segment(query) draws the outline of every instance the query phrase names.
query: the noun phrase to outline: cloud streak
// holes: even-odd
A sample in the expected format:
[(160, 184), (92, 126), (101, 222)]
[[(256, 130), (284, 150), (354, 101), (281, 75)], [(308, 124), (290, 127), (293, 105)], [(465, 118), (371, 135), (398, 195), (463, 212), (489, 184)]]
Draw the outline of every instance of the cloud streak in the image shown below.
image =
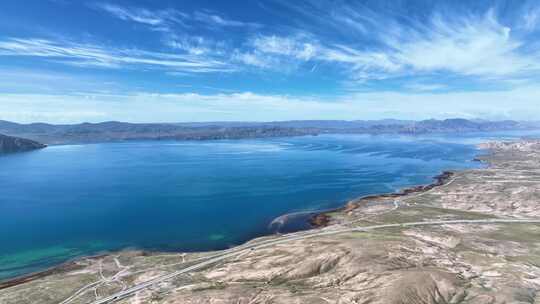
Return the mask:
[(501, 25), (496, 19), (493, 11), (489, 11), (485, 16), (479, 19), (463, 19), (452, 22), (439, 15), (434, 16), (428, 27), (415, 31), (410, 31), (402, 35), (389, 35), (382, 40), (392, 50), (386, 53), (392, 62), (399, 66), (400, 70), (411, 70), (417, 72), (429, 72), (446, 71), (464, 75), (471, 75), (491, 78), (520, 75), (540, 71), (540, 66), (537, 55), (524, 52), (523, 47), (525, 43), (512, 36), (512, 31), (509, 27)]
[(299, 40), (301, 39), (286, 37), (282, 37), (273, 35), (271, 36), (260, 36), (255, 38), (251, 43), (254, 49), (263, 53), (274, 54), (293, 57), (297, 59), (306, 61), (314, 57), (316, 52), (316, 47), (313, 43)]
[(262, 27), (262, 25), (258, 23), (250, 22), (246, 22), (230, 19), (220, 15), (214, 12), (204, 11), (195, 11), (191, 16), (187, 16), (193, 20), (198, 21), (212, 26), (225, 27), (245, 27), (257, 29), (256, 28)]
[(177, 25), (184, 27), (193, 27), (202, 24), (212, 27), (237, 27), (258, 28), (262, 26), (257, 23), (240, 21), (231, 19), (217, 13), (205, 10), (195, 11), (191, 13), (183, 12), (176, 9), (170, 9), (154, 10), (138, 7), (129, 7), (108, 3), (99, 3), (91, 6), (96, 9), (104, 11), (117, 18), (125, 21), (129, 21), (146, 25), (158, 30), (170, 32), (173, 31), (174, 26)]
[[(307, 33), (302, 36), (269, 36), (256, 38), (252, 44), (261, 55), (285, 56), (298, 61), (313, 60), (339, 65), (348, 72), (351, 79), (361, 81), (378, 80), (399, 77), (432, 75), (443, 72), (466, 77), (475, 77), (487, 80), (502, 80), (537, 77), (540, 72), (540, 45), (528, 43), (529, 37), (520, 32), (524, 26), (528, 31), (535, 29), (539, 20), (538, 9), (525, 11), (523, 24), (505, 24), (501, 23), (495, 10), (491, 8), (482, 14), (466, 14), (456, 15), (439, 13), (434, 10), (429, 18), (409, 17), (405, 22), (399, 14), (385, 13), (376, 13), (361, 5), (355, 6), (322, 7), (318, 4), (308, 3), (303, 6), (297, 3), (285, 3), (286, 7), (304, 15), (306, 26), (295, 31)], [(335, 33), (347, 33), (335, 38), (322, 30), (335, 29)]]
[(114, 68), (131, 68), (142, 67), (159, 68), (169, 70), (197, 73), (220, 72), (229, 72), (233, 70), (233, 67), (226, 63), (212, 58), (198, 56), (191, 54), (174, 54), (146, 51), (134, 49), (120, 49), (96, 45), (92, 45), (69, 42), (60, 42), (41, 39), (32, 39), (11, 38), (4, 40), (0, 40), (0, 56), (40, 57), (63, 64), (85, 67)]
[[(56, 57), (63, 63), (81, 66), (121, 67), (138, 65), (170, 68), (186, 72), (200, 72), (245, 71), (244, 67), (266, 70), (289, 72), (303, 67), (305, 62), (311, 61), (310, 69), (316, 64), (321, 70), (328, 66), (337, 67), (348, 76), (347, 82), (352, 80), (360, 84), (370, 81), (406, 77), (424, 77), (443, 73), (489, 81), (512, 81), (535, 78), (540, 74), (540, 44), (530, 44), (520, 30), (532, 31), (538, 24), (539, 9), (527, 9), (523, 15), (519, 25), (506, 25), (501, 23), (495, 10), (491, 9), (482, 14), (443, 15), (434, 10), (429, 17), (412, 16), (405, 22), (395, 13), (381, 11), (376, 12), (361, 5), (343, 5), (333, 8), (316, 2), (298, 3), (283, 2), (288, 10), (304, 15), (302, 21), (310, 26), (289, 29), (293, 34), (286, 35), (257, 33), (243, 36), (244, 42), (236, 46), (200, 34), (176, 33), (173, 26), (191, 27), (202, 24), (211, 28), (261, 28), (260, 24), (229, 19), (215, 12), (203, 9), (190, 12), (182, 12), (175, 9), (152, 10), (106, 3), (100, 3), (93, 6), (119, 19), (146, 25), (154, 29), (160, 29), (168, 32), (163, 39), (165, 45), (184, 54), (177, 55), (147, 52), (143, 55), (134, 55), (132, 50), (106, 50), (102, 47), (79, 45), (61, 46), (47, 40), (22, 40), (0, 41), (0, 54), (21, 54), (25, 56)], [(331, 29), (342, 35), (338, 39), (319, 29)]]
[(178, 11), (174, 10), (152, 11), (146, 9), (140, 8), (128, 8), (108, 3), (101, 3), (94, 6), (122, 20), (127, 21), (131, 21), (148, 25), (154, 26), (161, 25), (169, 21), (176, 21), (180, 20), (177, 17), (182, 15)]

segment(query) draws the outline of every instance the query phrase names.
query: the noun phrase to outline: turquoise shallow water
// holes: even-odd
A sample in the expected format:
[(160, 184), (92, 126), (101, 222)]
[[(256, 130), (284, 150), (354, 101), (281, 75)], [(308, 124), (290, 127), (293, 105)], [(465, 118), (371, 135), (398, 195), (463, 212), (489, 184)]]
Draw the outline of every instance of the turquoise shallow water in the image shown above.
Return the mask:
[[(402, 187), (431, 182), (432, 177), (443, 170), (468, 168), (480, 165), (471, 160), (477, 152), (474, 144), (488, 137), (513, 137), (517, 134), (476, 134), (460, 137), (431, 136), (427, 137), (343, 135), (255, 140), (189, 142), (139, 142), (54, 146), (38, 151), (0, 157), (0, 280), (53, 266), (70, 258), (129, 247), (171, 251), (194, 251), (220, 249), (239, 244), (254, 237), (270, 233), (283, 227), (270, 225), (276, 217), (288, 213), (334, 208), (357, 196), (397, 190)], [(286, 229), (308, 228), (302, 221)]]

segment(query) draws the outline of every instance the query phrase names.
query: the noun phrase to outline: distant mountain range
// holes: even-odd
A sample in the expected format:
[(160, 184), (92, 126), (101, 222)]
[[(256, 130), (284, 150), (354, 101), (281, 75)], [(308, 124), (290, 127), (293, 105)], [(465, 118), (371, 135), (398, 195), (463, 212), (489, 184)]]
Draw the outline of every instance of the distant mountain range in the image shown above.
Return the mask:
[(11, 153), (27, 151), (38, 149), (46, 147), (46, 146), (42, 144), (35, 141), (30, 140), (16, 137), (8, 136), (0, 134), (0, 154), (7, 153)]
[(61, 144), (137, 140), (201, 140), (279, 137), (306, 135), (316, 135), (317, 131), (300, 128), (295, 128), (266, 125), (237, 124), (227, 123), (191, 124), (157, 123), (141, 124), (118, 122), (88, 123), (69, 125), (55, 125), (42, 123), (20, 124), (0, 120), (0, 133), (27, 138), (49, 144)]
[(129, 123), (119, 122), (85, 123), (69, 125), (56, 125), (43, 123), (21, 124), (5, 121), (0, 121), (0, 133), (21, 137), (49, 144), (81, 143), (132, 140), (198, 140), (279, 137), (336, 133), (381, 134), (413, 134), (481, 132), (512, 130), (540, 129), (540, 123), (535, 122), (470, 120), (458, 119), (412, 121), (402, 120), (383, 120), (363, 121), (319, 120), (268, 122), (216, 122), (194, 123)]

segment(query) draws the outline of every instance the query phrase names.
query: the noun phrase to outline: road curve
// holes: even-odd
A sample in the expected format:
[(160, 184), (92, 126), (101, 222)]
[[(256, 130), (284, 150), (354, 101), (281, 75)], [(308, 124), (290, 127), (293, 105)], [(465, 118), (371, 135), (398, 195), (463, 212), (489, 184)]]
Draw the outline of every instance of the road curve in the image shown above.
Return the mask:
[(122, 291), (116, 293), (110, 296), (95, 301), (88, 304), (99, 304), (112, 303), (129, 296), (137, 292), (150, 287), (155, 284), (159, 283), (189, 272), (201, 269), (226, 259), (252, 250), (259, 249), (293, 241), (315, 237), (339, 234), (350, 232), (363, 232), (378, 229), (402, 227), (437, 225), (468, 224), (486, 224), (509, 223), (536, 223), (540, 224), (540, 219), (482, 219), (480, 220), (456, 220), (436, 221), (414, 222), (376, 225), (372, 226), (348, 228), (344, 228), (332, 230), (318, 231), (316, 230), (311, 233), (307, 233), (297, 236), (284, 236), (275, 240), (264, 241), (259, 243), (241, 246), (230, 250), (226, 252), (207, 257), (208, 259), (204, 261), (174, 272), (154, 278), (154, 279), (141, 283)]

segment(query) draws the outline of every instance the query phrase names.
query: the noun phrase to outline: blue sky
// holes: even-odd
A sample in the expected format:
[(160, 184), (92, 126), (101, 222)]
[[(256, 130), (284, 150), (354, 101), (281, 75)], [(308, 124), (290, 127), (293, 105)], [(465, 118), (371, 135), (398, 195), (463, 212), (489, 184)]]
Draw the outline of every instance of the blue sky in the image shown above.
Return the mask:
[(40, 121), (58, 123), (116, 120), (138, 122), (218, 121), (262, 121), (304, 119), (376, 119), (387, 118), (418, 119), (460, 117), (468, 118), (540, 120), (540, 4), (536, 1), (300, 1), (273, 0), (257, 1), (95, 1), (45, 0), (23, 1), (5, 0), (0, 2), (0, 119), (27, 122)]

